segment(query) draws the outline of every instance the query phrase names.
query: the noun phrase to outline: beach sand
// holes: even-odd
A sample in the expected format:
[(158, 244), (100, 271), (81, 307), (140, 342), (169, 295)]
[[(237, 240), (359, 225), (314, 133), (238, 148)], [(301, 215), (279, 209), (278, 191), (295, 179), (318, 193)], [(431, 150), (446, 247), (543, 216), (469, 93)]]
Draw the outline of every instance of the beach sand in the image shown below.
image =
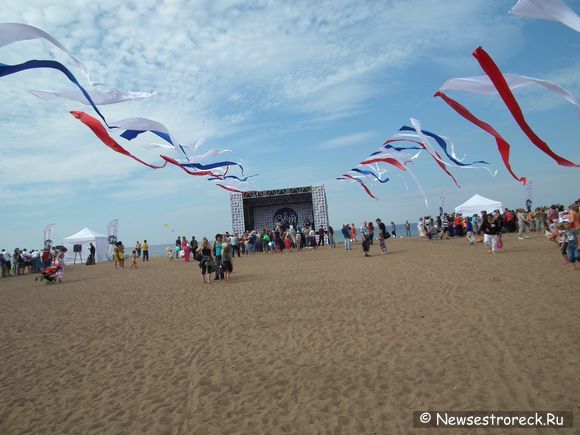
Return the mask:
[[(432, 432), (412, 428), (413, 410), (568, 410), (580, 417), (580, 272), (564, 266), (556, 245), (539, 235), (524, 241), (508, 235), (503, 252), (489, 256), (481, 244), (469, 247), (464, 239), (427, 242), (416, 239), (388, 240), (389, 255), (379, 256), (377, 243), (371, 249), (372, 258), (363, 258), (359, 242), (349, 254), (340, 247), (280, 255), (258, 255), (236, 259), (231, 283), (202, 284), (198, 263), (169, 262), (167, 258), (156, 258), (148, 263), (139, 262), (139, 270), (115, 270), (112, 264), (67, 267), (63, 284), (49, 285), (34, 281), (34, 274), (0, 280), (0, 434), (36, 433), (259, 434), (292, 433), (400, 434)], [(505, 433), (509, 431), (460, 429), (452, 433)], [(531, 429), (508, 433), (554, 433)]]

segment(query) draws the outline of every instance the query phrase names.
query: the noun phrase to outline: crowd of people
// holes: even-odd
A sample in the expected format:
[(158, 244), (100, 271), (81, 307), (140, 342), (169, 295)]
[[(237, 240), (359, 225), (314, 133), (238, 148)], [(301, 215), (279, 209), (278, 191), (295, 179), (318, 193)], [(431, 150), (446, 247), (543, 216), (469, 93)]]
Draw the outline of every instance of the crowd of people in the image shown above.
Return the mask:
[(67, 249), (62, 246), (56, 247), (47, 247), (41, 251), (34, 249), (31, 250), (16, 248), (11, 252), (2, 249), (0, 252), (0, 258), (1, 276), (4, 278), (12, 276), (19, 276), (28, 273), (40, 273), (54, 265), (58, 266), (57, 270), (59, 274), (55, 277), (61, 282), (64, 277), (64, 257)]
[(578, 239), (580, 231), (580, 199), (567, 208), (562, 205), (552, 205), (548, 207), (537, 207), (534, 211), (522, 209), (513, 210), (505, 209), (502, 214), (498, 209), (491, 213), (483, 212), (464, 217), (461, 213), (445, 213), (435, 218), (428, 216), (420, 217), (417, 226), (420, 238), (427, 240), (457, 237), (465, 237), (470, 245), (481, 241), (487, 246), (490, 253), (495, 253), (503, 246), (502, 234), (511, 233), (517, 233), (519, 240), (530, 239), (529, 233), (536, 232), (546, 235), (552, 241), (559, 244), (564, 264), (574, 264), (580, 260), (580, 253), (578, 249)]
[[(579, 242), (580, 232), (580, 199), (567, 208), (561, 205), (537, 208), (533, 211), (523, 209), (488, 212), (466, 216), (459, 213), (444, 213), (434, 218), (430, 216), (420, 216), (417, 226), (420, 239), (428, 240), (464, 237), (470, 245), (482, 241), (490, 253), (496, 253), (503, 245), (502, 234), (517, 233), (519, 241), (527, 239), (530, 232), (540, 232), (558, 245), (565, 264), (574, 264), (580, 260)], [(212, 243), (205, 237), (199, 243), (195, 237), (178, 237), (173, 248), (167, 248), (166, 252), (171, 262), (177, 258), (187, 262), (198, 262), (204, 283), (211, 283), (213, 274), (215, 280), (223, 279), (227, 283), (233, 270), (234, 258), (242, 255), (271, 254), (316, 249), (327, 245), (332, 249), (336, 248), (335, 234), (332, 226), (315, 230), (314, 225), (306, 225), (302, 228), (291, 225), (269, 229), (246, 231), (240, 234), (216, 234)], [(58, 273), (55, 277), (60, 281), (64, 276), (64, 257), (66, 249), (63, 245), (39, 250), (15, 249), (11, 252), (1, 249), (0, 262), (3, 278), (31, 273), (40, 273), (55, 266)], [(344, 249), (349, 252), (360, 239), (364, 257), (370, 256), (370, 248), (376, 240), (383, 255), (388, 252), (386, 240), (398, 237), (396, 225), (392, 220), (388, 226), (378, 217), (374, 222), (365, 220), (358, 229), (354, 223), (342, 225), (340, 232), (344, 240)], [(149, 244), (145, 239), (143, 243), (137, 241), (131, 253), (131, 269), (137, 268), (137, 260), (149, 261)], [(119, 240), (113, 247), (114, 268), (125, 268), (125, 245)], [(91, 242), (86, 265), (95, 264), (95, 248)], [(407, 220), (404, 225), (406, 238), (411, 236), (411, 224)]]

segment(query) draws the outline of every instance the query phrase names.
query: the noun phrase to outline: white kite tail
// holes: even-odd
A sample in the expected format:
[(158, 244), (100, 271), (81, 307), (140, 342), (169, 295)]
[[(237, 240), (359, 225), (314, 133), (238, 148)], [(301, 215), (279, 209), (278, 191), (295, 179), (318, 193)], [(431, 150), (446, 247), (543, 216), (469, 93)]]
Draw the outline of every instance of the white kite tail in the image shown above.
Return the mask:
[(92, 80), (88, 71), (84, 64), (78, 59), (63, 45), (55, 38), (46, 32), (36, 27), (30, 25), (19, 23), (0, 23), (0, 47), (8, 45), (20, 41), (36, 39), (45, 39), (69, 55), (73, 63), (78, 67), (89, 83), (92, 86), (96, 84)]
[(515, 6), (509, 12), (510, 14), (528, 18), (549, 20), (559, 22), (580, 33), (580, 17), (561, 0), (519, 0)]

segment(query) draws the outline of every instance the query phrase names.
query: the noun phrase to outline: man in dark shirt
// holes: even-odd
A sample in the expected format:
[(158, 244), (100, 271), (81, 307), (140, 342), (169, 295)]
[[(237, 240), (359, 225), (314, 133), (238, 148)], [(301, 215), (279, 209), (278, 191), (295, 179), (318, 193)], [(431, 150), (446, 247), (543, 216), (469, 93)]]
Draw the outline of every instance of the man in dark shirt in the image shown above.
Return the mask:
[(96, 250), (95, 245), (94, 247), (93, 243), (90, 243), (90, 249), (89, 247), (90, 256), (90, 260), (89, 264), (95, 264), (96, 262), (95, 258)]
[(324, 239), (325, 231), (323, 227), (324, 226), (320, 226), (318, 233), (319, 237), (318, 246), (324, 246)]

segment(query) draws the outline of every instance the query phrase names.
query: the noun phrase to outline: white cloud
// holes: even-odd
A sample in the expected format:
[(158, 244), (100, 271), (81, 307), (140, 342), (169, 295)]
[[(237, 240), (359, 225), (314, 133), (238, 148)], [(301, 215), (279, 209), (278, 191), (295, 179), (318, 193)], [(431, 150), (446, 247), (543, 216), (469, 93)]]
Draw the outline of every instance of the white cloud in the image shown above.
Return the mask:
[(318, 147), (325, 149), (332, 149), (336, 148), (349, 147), (354, 148), (356, 145), (367, 144), (377, 137), (376, 132), (372, 131), (363, 131), (338, 137), (322, 142)]

